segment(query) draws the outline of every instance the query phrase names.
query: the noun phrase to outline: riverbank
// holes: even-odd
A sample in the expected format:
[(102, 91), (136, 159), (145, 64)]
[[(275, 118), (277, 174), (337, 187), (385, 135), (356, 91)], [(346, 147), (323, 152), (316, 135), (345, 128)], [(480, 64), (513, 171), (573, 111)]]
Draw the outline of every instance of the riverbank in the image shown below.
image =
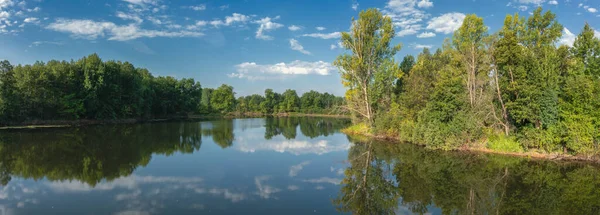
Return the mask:
[[(579, 162), (588, 162), (600, 164), (600, 156), (582, 156), (558, 153), (547, 153), (538, 151), (514, 152), (507, 152), (490, 149), (486, 147), (486, 141), (482, 141), (479, 143), (471, 144), (475, 146), (467, 146), (452, 150), (454, 151), (461, 151), (473, 153), (486, 153), (517, 157), (523, 157), (531, 159), (542, 160), (562, 161)], [(360, 124), (358, 124), (342, 130), (342, 132), (348, 135), (364, 137), (370, 139), (387, 141), (402, 144), (412, 144), (421, 146), (424, 148), (428, 148), (422, 144), (402, 142), (399, 137), (373, 134), (367, 126)], [(442, 150), (440, 149), (427, 149), (430, 150)]]
[(129, 124), (151, 122), (161, 122), (175, 120), (193, 120), (231, 118), (267, 117), (271, 116), (276, 117), (317, 117), (340, 118), (350, 118), (346, 115), (324, 114), (285, 113), (272, 114), (252, 113), (244, 113), (242, 114), (234, 113), (228, 114), (215, 114), (197, 115), (179, 116), (175, 116), (163, 118), (143, 119), (124, 119), (102, 120), (43, 120), (27, 121), (20, 123), (11, 123), (6, 125), (0, 126), (0, 130), (34, 129), (53, 128), (75, 127), (92, 125), (115, 124)]

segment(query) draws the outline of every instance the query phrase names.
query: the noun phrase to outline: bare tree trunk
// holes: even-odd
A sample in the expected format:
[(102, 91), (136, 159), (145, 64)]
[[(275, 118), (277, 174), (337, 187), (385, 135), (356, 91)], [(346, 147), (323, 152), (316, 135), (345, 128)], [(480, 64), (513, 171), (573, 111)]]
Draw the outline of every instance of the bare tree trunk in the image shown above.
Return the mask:
[(373, 124), (372, 123), (372, 113), (369, 101), (369, 97), (367, 88), (367, 84), (365, 83), (364, 83), (362, 88), (363, 88), (364, 99), (366, 112), (367, 112), (366, 115), (368, 122), (369, 125)]
[(508, 117), (507, 110), (504, 103), (501, 95), (501, 91), (499, 86), (498, 71), (499, 70), (495, 70), (494, 73), (495, 81), (496, 85), (497, 93), (498, 98), (501, 104), (502, 110), (502, 114), (504, 121), (502, 124), (503, 124), (505, 132), (505, 135), (509, 136), (509, 132)]

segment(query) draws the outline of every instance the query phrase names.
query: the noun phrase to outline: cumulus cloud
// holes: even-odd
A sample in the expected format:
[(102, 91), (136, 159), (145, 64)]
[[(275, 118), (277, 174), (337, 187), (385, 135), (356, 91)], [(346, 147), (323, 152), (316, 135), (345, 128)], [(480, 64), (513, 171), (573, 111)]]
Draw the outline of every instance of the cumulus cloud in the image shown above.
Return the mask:
[(11, 0), (0, 0), (0, 10), (7, 8), (10, 6), (14, 5), (14, 2)]
[(34, 17), (30, 17), (26, 18), (22, 21), (25, 23), (30, 23), (39, 24), (39, 22), (40, 22), (38, 18)]
[(302, 27), (300, 26), (292, 25), (287, 28), (291, 31), (297, 31), (302, 29)]
[(337, 49), (341, 49), (344, 48), (342, 43), (340, 42), (336, 43), (338, 44), (331, 44), (330, 47), (331, 50)]
[(430, 15), (423, 10), (425, 9), (433, 7), (433, 3), (429, 0), (389, 0), (385, 7), (382, 11), (385, 15), (391, 18), (394, 26), (400, 28), (396, 35), (400, 37), (416, 34), (422, 29), (422, 22)]
[(264, 199), (269, 199), (271, 198), (278, 199), (272, 195), (279, 192), (282, 190), (280, 189), (272, 186), (265, 183), (266, 182), (271, 178), (268, 176), (257, 176), (259, 177), (255, 177), (255, 183), (257, 190), (256, 194), (260, 196), (260, 197)]
[(323, 183), (327, 183), (331, 184), (338, 185), (340, 184), (342, 180), (341, 179), (325, 177), (320, 177), (322, 178), (310, 179), (303, 180), (303, 182), (312, 183), (318, 183), (316, 184)]
[(417, 34), (417, 38), (428, 38), (435, 37), (436, 35), (435, 33), (431, 32), (424, 32), (422, 33), (418, 35)]
[(90, 20), (64, 19), (58, 19), (45, 28), (59, 32), (70, 33), (73, 38), (81, 38), (93, 40), (99, 38), (106, 37), (110, 40), (115, 40), (122, 41), (131, 40), (143, 37), (153, 38), (156, 37), (199, 37), (203, 35), (203, 33), (190, 31), (173, 31), (151, 30), (142, 29), (138, 26), (133, 24), (127, 25), (117, 25), (111, 22), (98, 22)]
[(202, 11), (206, 10), (206, 5), (204, 4), (199, 4), (201, 5), (190, 6), (187, 8), (197, 11)]
[(321, 26), (319, 26), (315, 28), (317, 29), (315, 30), (321, 31), (326, 30), (326, 28)]
[(462, 13), (452, 12), (453, 13), (448, 13), (441, 15), (442, 16), (432, 18), (428, 23), (427, 29), (432, 30), (439, 33), (449, 34), (452, 33), (457, 30), (461, 26), (463, 21), (466, 16)]
[(265, 34), (265, 32), (277, 29), (282, 27), (285, 25), (278, 23), (272, 22), (272, 20), (276, 20), (280, 18), (278, 16), (274, 18), (266, 17), (262, 19), (253, 22), (260, 25), (257, 31), (255, 36), (257, 39), (268, 40), (272, 40), (273, 38), (274, 37)]
[(573, 45), (576, 38), (576, 35), (572, 33), (569, 29), (565, 28), (563, 28), (563, 34), (558, 43), (562, 45), (572, 46)]
[(433, 3), (429, 0), (422, 0), (418, 2), (417, 6), (420, 8), (428, 8), (433, 7)]
[(517, 2), (523, 4), (531, 4), (540, 5), (546, 1), (547, 0), (514, 0)]
[(305, 161), (301, 163), (296, 165), (291, 166), (289, 171), (289, 175), (290, 177), (294, 177), (298, 175), (298, 174), (306, 165), (310, 164), (310, 161)]
[[(230, 74), (227, 76), (234, 78), (243, 78), (251, 80), (281, 79), (291, 75), (309, 75), (313, 74), (320, 75), (328, 75), (336, 69), (329, 63), (321, 61), (312, 62), (308, 62), (296, 60), (289, 63), (282, 63), (261, 65), (253, 62), (245, 62), (235, 66), (237, 73)], [(294, 145), (299, 144), (304, 145), (309, 143), (298, 141), (293, 141), (288, 144)], [(284, 147), (287, 145), (280, 143), (279, 147)], [(253, 147), (254, 149), (262, 145), (257, 145)]]
[(551, 0), (553, 1), (549, 1), (548, 4), (554, 5), (558, 5), (558, 2), (555, 0)]
[(415, 49), (422, 49), (426, 48), (430, 49), (434, 46), (433, 45), (421, 44), (414, 43), (409, 46), (413, 47)]
[(342, 37), (340, 32), (333, 32), (331, 33), (318, 33), (304, 34), (301, 36), (306, 37), (310, 37), (324, 39), (334, 39)]
[(156, 5), (158, 4), (158, 0), (121, 0), (127, 2), (131, 4), (141, 5), (145, 5), (149, 4), (152, 5)]
[(303, 46), (296, 40), (295, 39), (291, 39), (289, 40), (290, 44), (290, 48), (293, 50), (295, 50), (307, 55), (310, 55), (311, 53), (309, 51), (305, 50)]
[(243, 14), (235, 13), (234, 13), (230, 16), (226, 16), (224, 20), (214, 20), (210, 22), (210, 24), (216, 27), (223, 26), (229, 26), (233, 24), (241, 23), (243, 24), (249, 21), (251, 17)]
[(116, 16), (124, 20), (130, 20), (135, 22), (138, 23), (138, 24), (143, 22), (143, 18), (142, 20), (138, 15), (131, 14), (127, 14), (123, 12), (117, 12)]

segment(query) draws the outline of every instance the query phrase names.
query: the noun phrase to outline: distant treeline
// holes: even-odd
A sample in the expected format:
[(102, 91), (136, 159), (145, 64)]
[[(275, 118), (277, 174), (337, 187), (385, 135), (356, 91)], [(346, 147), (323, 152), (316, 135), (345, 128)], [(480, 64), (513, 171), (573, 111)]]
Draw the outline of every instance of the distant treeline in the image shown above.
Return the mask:
[(269, 89), (265, 90), (265, 96), (257, 95), (236, 98), (232, 86), (224, 85), (216, 89), (202, 89), (201, 84), (193, 79), (176, 79), (172, 77), (153, 76), (147, 69), (134, 67), (131, 63), (118, 61), (102, 61), (96, 53), (75, 61), (61, 61), (37, 62), (32, 65), (23, 65), (13, 66), (6, 60), (0, 62), (0, 124), (39, 120), (77, 120), (82, 119), (103, 120), (131, 118), (151, 118), (202, 113), (257, 112), (268, 114), (284, 112), (325, 112), (343, 103), (344, 99), (327, 93), (309, 92), (299, 97), (294, 90), (288, 90), (281, 95)]

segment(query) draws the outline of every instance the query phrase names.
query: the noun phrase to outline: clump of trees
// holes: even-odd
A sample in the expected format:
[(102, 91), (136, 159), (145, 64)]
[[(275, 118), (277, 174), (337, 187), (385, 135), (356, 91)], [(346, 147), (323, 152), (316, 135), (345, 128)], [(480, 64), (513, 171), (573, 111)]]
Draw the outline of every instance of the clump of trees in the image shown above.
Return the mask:
[(155, 117), (195, 111), (201, 98), (201, 84), (191, 79), (182, 79), (178, 80), (172, 77), (154, 77), (147, 69), (137, 68), (128, 62), (114, 61), (102, 61), (98, 55), (93, 54), (76, 61), (61, 61), (37, 62), (32, 65), (19, 65), (14, 67), (7, 61), (3, 61), (0, 66), (0, 122), (13, 122), (35, 120), (115, 119), (122, 118)]
[[(462, 25), (444, 45), (433, 53), (428, 48), (416, 57), (406, 56), (400, 64), (392, 63), (396, 48), (386, 43), (386, 35), (394, 35), (393, 28), (387, 26), (389, 21), (374, 9), (361, 12), (358, 20), (353, 22), (351, 32), (343, 34), (342, 42), (350, 54), (341, 55), (336, 63), (342, 71), (343, 82), (348, 88), (346, 95), (349, 110), (353, 110), (357, 119), (368, 124), (376, 134), (398, 137), (402, 140), (422, 144), (432, 148), (451, 149), (474, 146), (484, 143), (491, 148), (525, 150), (536, 150), (590, 155), (598, 153), (600, 140), (600, 79), (600, 40), (594, 37), (594, 31), (587, 23), (572, 46), (556, 46), (564, 28), (556, 20), (555, 14), (538, 9), (528, 18), (508, 14), (501, 31), (490, 34), (482, 18), (473, 14), (466, 16)], [(394, 91), (389, 99), (379, 92)], [(381, 84), (387, 90), (378, 90)], [(365, 110), (371, 110), (371, 114), (364, 114)], [(378, 56), (372, 53), (386, 53)]]
[(153, 118), (201, 113), (208, 114), (221, 114), (235, 112), (252, 112), (268, 114), (296, 112), (315, 113), (330, 113), (345, 102), (342, 98), (326, 93), (311, 91), (299, 97), (295, 90), (288, 90), (282, 94), (276, 93), (269, 89), (265, 91), (265, 96), (255, 95), (236, 98), (234, 88), (225, 84), (215, 89), (202, 89), (201, 84), (193, 79), (176, 79), (172, 77), (153, 76), (147, 69), (137, 68), (128, 62), (114, 61), (102, 61), (96, 53), (75, 61), (61, 61), (37, 62), (32, 65), (23, 65), (13, 66), (7, 61), (0, 61), (0, 125), (35, 121), (97, 119)]

